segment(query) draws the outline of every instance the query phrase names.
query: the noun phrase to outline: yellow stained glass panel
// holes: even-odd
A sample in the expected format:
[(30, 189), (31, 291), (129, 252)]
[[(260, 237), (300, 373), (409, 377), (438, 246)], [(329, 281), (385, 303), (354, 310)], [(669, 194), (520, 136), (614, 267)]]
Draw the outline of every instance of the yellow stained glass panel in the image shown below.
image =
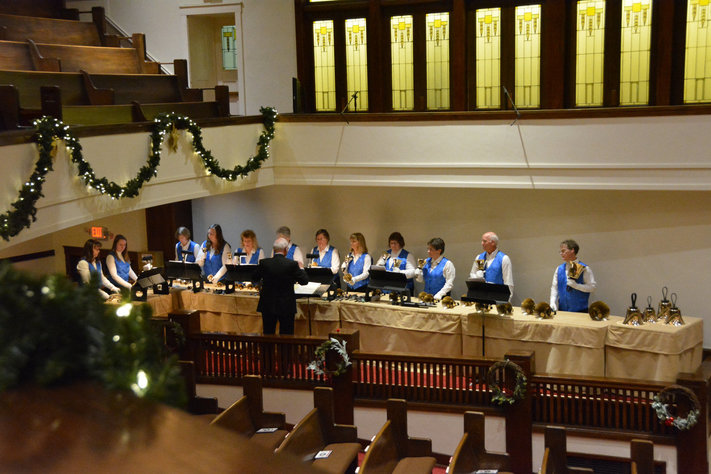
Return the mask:
[(690, 103), (711, 102), (711, 24), (711, 6), (707, 0), (689, 0), (687, 6), (686, 48), (684, 78), (684, 103)]
[(410, 15), (391, 17), (390, 27), (391, 37), (392, 79), (392, 104), (393, 110), (414, 110), (414, 76), (413, 53), (413, 17)]
[(603, 102), (603, 79), (605, 12), (605, 1), (599, 0), (589, 0), (587, 1), (578, 1), (576, 23), (577, 27), (576, 42), (576, 106), (601, 106)]
[(621, 45), (620, 98), (620, 105), (645, 105), (649, 103), (650, 52), (652, 26), (652, 0), (622, 0)]
[(332, 111), (336, 110), (335, 67), (334, 53), (333, 20), (322, 20), (313, 22), (314, 66), (314, 77), (315, 107), (316, 111)]
[(346, 49), (346, 64), (347, 88), (349, 99), (353, 99), (350, 103), (349, 110), (354, 111), (368, 111), (368, 81), (367, 58), (367, 44), (366, 21), (365, 17), (356, 19), (348, 19), (345, 21)]
[(476, 10), (476, 106), (480, 109), (492, 109), (500, 108), (501, 86), (500, 72), (501, 18), (501, 8), (496, 8)]
[(433, 110), (450, 109), (450, 80), (449, 41), (449, 13), (432, 13), (426, 15), (426, 53), (427, 75), (427, 108)]
[(514, 99), (518, 108), (533, 108), (540, 107), (540, 71), (541, 17), (541, 5), (529, 5), (527, 6), (519, 6), (515, 8), (515, 90)]

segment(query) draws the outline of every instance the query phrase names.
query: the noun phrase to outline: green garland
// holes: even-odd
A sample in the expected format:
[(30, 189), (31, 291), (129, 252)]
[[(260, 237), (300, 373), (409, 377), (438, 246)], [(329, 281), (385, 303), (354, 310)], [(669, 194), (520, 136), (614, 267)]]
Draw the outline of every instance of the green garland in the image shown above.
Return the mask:
[(43, 197), (42, 188), (47, 173), (52, 170), (52, 159), (56, 156), (58, 140), (63, 140), (70, 154), (71, 161), (76, 165), (78, 173), (86, 185), (113, 199), (130, 198), (137, 196), (142, 186), (156, 176), (161, 156), (161, 148), (167, 137), (170, 141), (171, 148), (175, 151), (177, 147), (177, 138), (180, 130), (185, 130), (192, 134), (192, 146), (195, 153), (200, 156), (207, 173), (232, 182), (260, 168), (262, 163), (269, 158), (269, 144), (274, 137), (275, 125), (278, 115), (276, 109), (269, 107), (261, 107), (260, 111), (263, 117), (264, 130), (259, 137), (257, 154), (249, 158), (245, 166), (238, 165), (231, 169), (222, 168), (219, 163), (203, 145), (201, 128), (189, 118), (172, 113), (161, 114), (155, 118), (153, 130), (151, 134), (151, 149), (145, 165), (141, 167), (137, 175), (122, 186), (104, 177), (98, 178), (90, 164), (83, 157), (81, 144), (64, 123), (52, 117), (43, 117), (34, 122), (36, 131), (32, 139), (37, 145), (39, 157), (32, 174), (20, 189), (18, 199), (11, 204), (12, 209), (0, 215), (0, 236), (6, 241), (31, 225), (36, 219), (37, 210), (35, 206), (39, 198)]
[[(315, 359), (309, 363), (306, 370), (311, 370), (320, 375), (338, 376), (344, 374), (348, 367), (352, 365), (346, 350), (346, 341), (341, 342), (337, 339), (332, 337), (320, 345), (315, 351)], [(337, 362), (335, 370), (329, 370), (326, 364), (326, 353), (331, 350), (335, 351), (338, 355), (340, 360)]]
[[(525, 397), (526, 393), (527, 379), (521, 367), (507, 359), (503, 361), (497, 362), (490, 367), (487, 373), (487, 384), (493, 393), (491, 401), (499, 405), (511, 405)], [(516, 378), (513, 392), (508, 388), (504, 388), (500, 387), (496, 380), (495, 374), (499, 369), (508, 370), (514, 370)]]
[(0, 271), (0, 329), (0, 391), (27, 385), (55, 386), (85, 380), (94, 380), (113, 390), (131, 391), (138, 396), (184, 407), (186, 399), (185, 387), (175, 356), (169, 356), (150, 321), (151, 308), (147, 304), (137, 305), (131, 304), (128, 292), (123, 293), (123, 301), (120, 307), (104, 304), (98, 292), (98, 277), (85, 286), (77, 286), (62, 275), (37, 277), (14, 270), (9, 263), (1, 263)]
[[(692, 391), (685, 387), (677, 385), (672, 385), (662, 390), (659, 394), (654, 396), (652, 406), (659, 420), (663, 422), (666, 426), (672, 426), (681, 431), (689, 430), (698, 423), (700, 412), (699, 402), (697, 397)], [(669, 412), (669, 399), (674, 394), (681, 395), (686, 398), (691, 406), (686, 417), (674, 416)]]

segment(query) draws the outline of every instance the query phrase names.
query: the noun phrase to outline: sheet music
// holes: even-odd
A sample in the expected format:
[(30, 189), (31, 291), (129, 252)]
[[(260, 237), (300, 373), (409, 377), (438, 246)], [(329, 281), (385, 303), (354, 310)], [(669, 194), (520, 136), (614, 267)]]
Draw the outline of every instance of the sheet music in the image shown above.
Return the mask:
[(327, 289), (329, 285), (324, 285), (318, 282), (310, 282), (305, 285), (294, 284), (294, 291), (296, 295), (308, 296), (317, 295), (323, 294)]

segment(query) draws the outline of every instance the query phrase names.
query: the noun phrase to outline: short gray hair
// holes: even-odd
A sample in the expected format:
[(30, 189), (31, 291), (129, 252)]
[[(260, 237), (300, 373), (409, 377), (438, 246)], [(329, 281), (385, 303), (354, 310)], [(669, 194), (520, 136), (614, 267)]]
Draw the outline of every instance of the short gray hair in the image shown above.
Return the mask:
[(276, 231), (277, 234), (289, 238), (291, 237), (291, 232), (289, 227), (285, 226), (280, 226)]
[(289, 245), (289, 242), (285, 239), (281, 237), (275, 240), (273, 244), (273, 249), (275, 253), (280, 252), (285, 252)]
[(490, 240), (493, 241), (498, 247), (499, 239), (499, 238), (497, 234), (493, 232), (489, 231), (484, 234), (484, 236), (487, 236), (489, 241)]

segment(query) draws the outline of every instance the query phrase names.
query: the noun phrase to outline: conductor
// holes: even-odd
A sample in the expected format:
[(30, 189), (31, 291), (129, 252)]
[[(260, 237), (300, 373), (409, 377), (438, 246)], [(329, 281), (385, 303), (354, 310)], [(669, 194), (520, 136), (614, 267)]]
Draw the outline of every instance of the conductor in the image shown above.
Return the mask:
[(279, 322), (279, 335), (294, 334), (294, 322), (296, 310), (296, 301), (293, 284), (298, 283), (304, 285), (308, 283), (308, 277), (305, 271), (299, 267), (298, 262), (285, 258), (290, 243), (285, 239), (280, 237), (273, 244), (273, 257), (264, 259), (259, 262), (255, 276), (261, 287), (257, 310), (262, 314), (263, 328), (263, 334), (275, 334), (277, 322)]

